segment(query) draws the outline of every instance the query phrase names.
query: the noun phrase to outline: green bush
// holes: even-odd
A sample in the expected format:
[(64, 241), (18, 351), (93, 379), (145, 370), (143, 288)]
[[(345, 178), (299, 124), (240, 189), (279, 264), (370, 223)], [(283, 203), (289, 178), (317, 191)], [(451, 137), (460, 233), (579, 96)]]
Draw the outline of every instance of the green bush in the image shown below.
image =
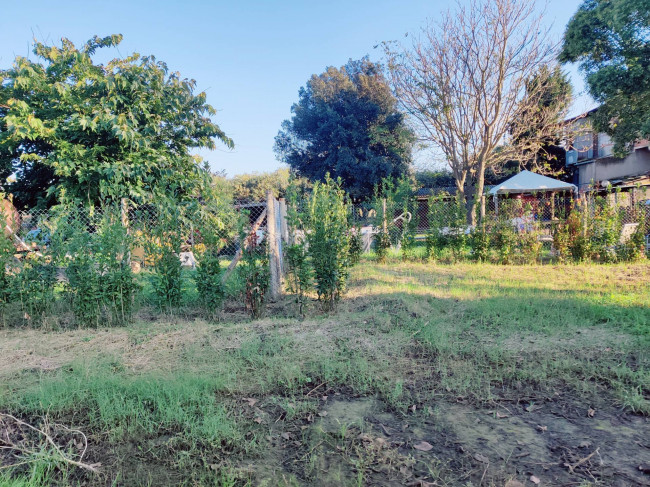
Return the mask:
[(50, 311), (55, 300), (54, 291), (54, 287), (57, 273), (56, 268), (51, 260), (32, 254), (26, 260), (23, 264), (23, 268), (15, 277), (12, 281), (13, 286), (11, 299), (20, 303), (22, 313), (27, 323), (40, 324), (47, 313)]
[[(11, 241), (2, 234), (4, 233), (0, 233), (0, 317), (4, 316), (4, 310), (11, 297), (11, 276), (9, 273), (9, 267), (13, 258), (14, 247)], [(0, 217), (2, 217), (1, 212)]]
[(594, 208), (593, 215), (590, 220), (591, 226), (588, 230), (588, 235), (591, 241), (592, 259), (603, 262), (613, 262), (617, 261), (616, 248), (620, 238), (622, 223), (617, 207), (609, 202), (606, 197), (597, 196), (594, 200), (593, 205)]
[(486, 262), (489, 260), (490, 242), (490, 236), (484, 224), (482, 224), (471, 233), (469, 237), (469, 246), (471, 250), (472, 258), (480, 262)]
[(311, 289), (312, 285), (313, 274), (304, 243), (300, 242), (289, 246), (286, 249), (287, 284), (290, 293), (295, 294), (299, 315), (304, 318), (304, 307), (306, 300), (306, 293)]
[(446, 248), (451, 252), (452, 257), (455, 261), (463, 259), (468, 249), (469, 237), (465, 230), (467, 226), (465, 209), (465, 205), (460, 195), (452, 200), (448, 199), (431, 199), (429, 202), (429, 211), (428, 215), (429, 227), (429, 232), (426, 237), (427, 253), (428, 258), (433, 259), (440, 258)]
[(214, 315), (221, 309), (225, 295), (225, 290), (222, 281), (222, 271), (220, 261), (218, 255), (218, 251), (214, 248), (210, 248), (201, 255), (197, 265), (196, 280), (197, 289), (200, 303), (209, 314)]
[(645, 255), (645, 237), (646, 231), (645, 222), (642, 215), (638, 220), (639, 224), (627, 242), (617, 247), (617, 256), (618, 260), (632, 262), (642, 259)]
[(149, 236), (144, 242), (147, 253), (152, 261), (155, 272), (152, 282), (158, 305), (163, 308), (173, 308), (181, 305), (182, 293), (182, 268), (179, 256), (183, 239), (181, 207), (174, 207), (160, 208), (161, 212), (144, 233)]
[(516, 200), (504, 200), (500, 203), (497, 220), (493, 228), (493, 236), (492, 241), (498, 256), (498, 262), (501, 264), (512, 264), (516, 253), (519, 236), (513, 223), (513, 219), (518, 213), (518, 209), (521, 202)]
[(242, 258), (238, 268), (240, 278), (244, 284), (243, 292), (245, 304), (251, 315), (255, 319), (260, 318), (263, 314), (270, 282), (270, 273), (268, 255), (266, 249), (266, 240), (261, 244), (257, 244), (257, 235), (254, 233), (242, 238), (244, 247), (242, 251)]
[(52, 257), (66, 267), (67, 284), (66, 289), (77, 324), (84, 326), (98, 326), (101, 322), (120, 325), (130, 321), (138, 288), (129, 263), (131, 243), (131, 238), (121, 219), (121, 209), (115, 206), (107, 205), (91, 212), (83, 209), (61, 208), (53, 223)]
[(378, 262), (385, 263), (387, 258), (388, 252), (391, 247), (391, 238), (389, 232), (382, 229), (377, 233), (375, 234), (374, 239), (375, 252)]
[(351, 228), (349, 235), (349, 255), (350, 265), (355, 265), (360, 261), (363, 250), (363, 241), (361, 233), (359, 228)]
[(312, 263), (317, 294), (326, 311), (332, 310), (336, 303), (345, 292), (348, 276), (349, 260), (349, 209), (345, 202), (345, 194), (340, 185), (340, 180), (334, 181), (327, 175), (324, 183), (317, 182), (307, 202), (305, 221), (308, 250)]

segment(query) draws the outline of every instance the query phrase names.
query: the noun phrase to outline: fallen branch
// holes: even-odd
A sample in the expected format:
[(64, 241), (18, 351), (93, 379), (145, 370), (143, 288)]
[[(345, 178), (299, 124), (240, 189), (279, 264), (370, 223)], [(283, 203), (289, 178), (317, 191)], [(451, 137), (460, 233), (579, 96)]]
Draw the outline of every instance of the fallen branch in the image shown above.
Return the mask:
[(576, 463), (572, 465), (567, 463), (564, 464), (569, 468), (570, 473), (574, 473), (574, 471), (576, 468), (590, 460), (594, 455), (599, 454), (599, 448), (595, 450), (590, 454), (586, 457), (580, 460)]
[[(46, 442), (52, 447), (61, 461), (67, 464), (78, 467), (97, 474), (99, 472), (98, 468), (101, 464), (88, 464), (81, 461), (86, 452), (88, 443), (85, 434), (78, 430), (74, 430), (66, 427), (61, 427), (72, 433), (78, 433), (84, 438), (84, 448), (79, 461), (74, 460), (66, 455), (60, 448), (49, 434), (44, 431), (29, 424), (9, 414), (0, 413), (0, 421), (8, 419), (12, 421), (17, 425), (21, 427), (25, 427), (35, 432), (40, 436), (44, 438)], [(7, 439), (2, 441), (7, 443), (7, 446), (2, 448), (19, 451), (24, 454), (33, 455), (37, 452), (26, 447), (13, 443), (9, 438), (7, 433)], [(0, 469), (12, 468), (18, 465), (30, 463), (30, 460), (26, 460), (17, 464), (4, 466), (0, 466)]]

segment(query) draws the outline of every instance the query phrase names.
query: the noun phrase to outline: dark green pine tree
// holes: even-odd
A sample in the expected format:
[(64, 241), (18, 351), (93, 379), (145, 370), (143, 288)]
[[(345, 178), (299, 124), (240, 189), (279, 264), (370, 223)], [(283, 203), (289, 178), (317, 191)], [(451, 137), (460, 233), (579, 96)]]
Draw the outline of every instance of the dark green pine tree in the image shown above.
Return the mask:
[(292, 107), (293, 117), (283, 122), (282, 128), (275, 140), (275, 150), (278, 157), (301, 175), (310, 179), (324, 181), (327, 173), (333, 178), (341, 178), (344, 188), (354, 199), (361, 200), (372, 197), (374, 187), (386, 178), (396, 179), (409, 172), (414, 135), (405, 123), (405, 117), (397, 108), (397, 101), (391, 92), (380, 66), (365, 59), (350, 62), (339, 69), (330, 66), (323, 74), (313, 76), (299, 92), (299, 101)]

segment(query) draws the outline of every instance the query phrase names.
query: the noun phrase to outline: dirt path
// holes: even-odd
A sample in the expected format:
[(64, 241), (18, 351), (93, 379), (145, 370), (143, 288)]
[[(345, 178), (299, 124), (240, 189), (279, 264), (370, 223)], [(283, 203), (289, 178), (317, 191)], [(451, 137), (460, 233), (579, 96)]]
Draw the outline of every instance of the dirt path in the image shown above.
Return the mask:
[(478, 409), (466, 404), (444, 402), (432, 403), (403, 417), (386, 411), (381, 402), (374, 398), (343, 395), (320, 395), (316, 409), (290, 421), (275, 417), (264, 400), (252, 406), (258, 420), (270, 428), (268, 449), (259, 460), (242, 465), (254, 477), (254, 485), (303, 485), (320, 486), (353, 485), (398, 486), (471, 485), (516, 487), (522, 485), (575, 486), (579, 485), (650, 486), (650, 421), (644, 417), (616, 412), (575, 408), (562, 401), (552, 401), (542, 404), (517, 404), (488, 409)]

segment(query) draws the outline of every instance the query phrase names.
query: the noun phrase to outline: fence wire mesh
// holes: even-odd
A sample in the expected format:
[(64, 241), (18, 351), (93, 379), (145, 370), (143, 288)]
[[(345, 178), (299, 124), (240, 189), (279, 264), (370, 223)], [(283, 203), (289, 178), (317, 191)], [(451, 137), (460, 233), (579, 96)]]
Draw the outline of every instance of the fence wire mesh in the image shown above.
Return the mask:
[[(597, 197), (586, 195), (576, 198), (559, 195), (533, 195), (516, 198), (484, 198), (482, 202), (483, 210), (477, 211), (477, 221), (489, 228), (497, 224), (506, 211), (513, 226), (523, 228), (521, 223), (528, 218), (534, 224), (542, 239), (551, 240), (556, 225), (565, 221), (573, 210), (580, 207), (593, 216), (602, 205), (612, 209), (616, 220), (615, 224), (620, 226), (642, 224), (646, 233), (650, 236), (650, 205), (645, 201), (636, 201), (627, 194), (613, 194), (606, 197)], [(354, 226), (379, 232), (384, 224), (393, 242), (399, 241), (407, 228), (414, 234), (416, 239), (424, 239), (425, 235), (436, 231), (447, 232), (454, 228), (469, 232), (472, 228), (466, 223), (467, 217), (464, 205), (459, 205), (454, 196), (431, 198), (417, 198), (404, 202), (378, 201), (352, 205), (352, 220)], [(383, 216), (384, 212), (383, 204), (385, 204), (385, 225)]]
[[(132, 259), (145, 266), (147, 262), (147, 254), (153, 247), (151, 243), (168, 238), (172, 239), (171, 245), (180, 252), (203, 252), (211, 245), (223, 259), (231, 259), (241, 247), (241, 231), (248, 232), (254, 226), (258, 241), (263, 241), (266, 231), (266, 202), (257, 202), (237, 201), (226, 208), (207, 205), (195, 207), (190, 211), (172, 211), (168, 208), (149, 205), (117, 209), (117, 215), (128, 229), (134, 241)], [(68, 225), (73, 221), (91, 233), (95, 232), (102, 215), (102, 210), (97, 208), (90, 210), (83, 208), (65, 209), (59, 208), (58, 210), (36, 209), (18, 212), (9, 218), (13, 233), (18, 238), (19, 250), (25, 252), (46, 249), (57, 226)], [(215, 234), (217, 238), (209, 239), (205, 236), (208, 231)], [(263, 247), (259, 246), (259, 252), (263, 252)]]
[[(240, 232), (245, 228), (249, 230), (257, 224), (255, 232), (260, 243), (266, 235), (266, 202), (238, 201), (227, 206), (215, 207), (200, 204), (191, 211), (182, 211), (174, 221), (172, 230), (168, 224), (169, 208), (150, 205), (129, 208), (121, 216), (138, 246), (133, 252), (134, 258), (146, 264), (146, 244), (173, 230), (176, 245), (180, 252), (202, 252), (210, 244), (225, 259), (233, 257), (240, 248)], [(485, 198), (482, 223), (487, 226), (496, 225), (507, 206), (512, 225), (522, 230), (533, 222), (542, 240), (551, 241), (555, 226), (564, 221), (577, 205), (584, 205), (592, 215), (603, 201), (614, 210), (618, 226), (644, 224), (646, 234), (650, 234), (650, 206), (645, 201), (637, 202), (624, 195), (611, 195), (598, 203), (594, 197), (585, 196), (577, 200), (568, 197), (541, 195), (508, 200)], [(434, 232), (470, 231), (463, 208), (453, 197), (413, 198), (405, 202), (386, 202), (384, 207), (382, 200), (369, 203), (350, 205), (352, 225), (374, 234), (386, 229), (393, 244), (399, 244), (408, 228), (416, 240), (424, 240), (427, 234)], [(53, 210), (34, 209), (19, 212), (11, 219), (15, 234), (24, 244), (23, 251), (47, 247), (53, 220), (58, 217)], [(88, 232), (94, 232), (101, 210), (76, 209), (75, 218), (84, 220)], [(208, 243), (205, 237), (206, 225), (216, 225), (217, 240)], [(650, 244), (650, 236), (645, 239)]]

